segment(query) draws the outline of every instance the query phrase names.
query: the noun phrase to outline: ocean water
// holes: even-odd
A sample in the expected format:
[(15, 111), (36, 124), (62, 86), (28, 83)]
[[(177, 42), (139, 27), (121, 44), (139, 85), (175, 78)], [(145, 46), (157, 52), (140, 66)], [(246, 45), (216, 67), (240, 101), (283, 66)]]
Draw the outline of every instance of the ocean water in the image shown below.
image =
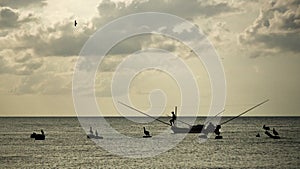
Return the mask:
[[(189, 134), (180, 142), (176, 146), (169, 150), (152, 157), (146, 158), (130, 158), (116, 155), (102, 148), (93, 141), (86, 138), (86, 133), (87, 129), (82, 128), (76, 117), (68, 118), (0, 118), (0, 168), (111, 168), (220, 168), (300, 168), (300, 117), (241, 117), (230, 122), (222, 126), (222, 133), (223, 139), (217, 141), (212, 136), (205, 143), (200, 143), (199, 134)], [(143, 126), (147, 126), (153, 135), (156, 135), (170, 127), (156, 121), (146, 124), (135, 123), (124, 118), (106, 118), (110, 125), (123, 134), (132, 137), (141, 137), (143, 134)], [(275, 129), (280, 133), (281, 139), (275, 140), (267, 137), (261, 127), (265, 124)], [(41, 129), (45, 130), (46, 140), (42, 141), (35, 141), (29, 137), (33, 131), (39, 133)], [(176, 138), (176, 135), (170, 131), (165, 137), (172, 137)], [(198, 118), (196, 123), (203, 123), (204, 118)], [(126, 146), (114, 145), (116, 147), (126, 149)], [(169, 118), (161, 118), (161, 120), (168, 122)], [(260, 133), (260, 138), (255, 137), (256, 133)], [(105, 137), (106, 141), (113, 138)], [(228, 119), (224, 117), (222, 121)], [(101, 134), (101, 129), (97, 130)], [(187, 121), (190, 119), (182, 119)]]

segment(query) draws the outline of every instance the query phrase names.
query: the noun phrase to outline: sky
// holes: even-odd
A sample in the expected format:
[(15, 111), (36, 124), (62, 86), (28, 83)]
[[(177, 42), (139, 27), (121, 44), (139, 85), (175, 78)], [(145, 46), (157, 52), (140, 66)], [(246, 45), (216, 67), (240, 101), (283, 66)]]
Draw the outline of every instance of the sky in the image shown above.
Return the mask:
[[(220, 57), (226, 78), (226, 103), (224, 115), (233, 116), (254, 105), (266, 99), (271, 99), (268, 103), (248, 113), (249, 116), (299, 116), (300, 84), (300, 0), (275, 0), (271, 1), (259, 0), (191, 0), (187, 1), (181, 0), (101, 0), (66, 0), (62, 1), (56, 0), (0, 0), (0, 116), (76, 116), (72, 96), (72, 81), (74, 70), (79, 54), (85, 43), (97, 30), (113, 20), (126, 15), (141, 12), (160, 12), (172, 14), (183, 18), (191, 22), (201, 29), (214, 47)], [(200, 93), (200, 106), (197, 115), (202, 116), (207, 115), (211, 101), (211, 92), (209, 76), (200, 59), (183, 44), (172, 39), (157, 35), (144, 35), (126, 39), (112, 48), (100, 65), (95, 80), (95, 90), (97, 103), (106, 116), (116, 116), (123, 115), (115, 109), (112, 101), (111, 82), (115, 70), (125, 57), (135, 52), (149, 48), (159, 48), (172, 52), (186, 63), (194, 74)], [(134, 106), (144, 111), (150, 108), (149, 93), (157, 88), (163, 90), (167, 99), (165, 107), (161, 115), (170, 114), (174, 106), (180, 104), (180, 92), (173, 79), (165, 73), (157, 70), (147, 70), (138, 74), (132, 81), (129, 92)], [(179, 112), (180, 115), (191, 115), (187, 112)], [(75, 18), (78, 23), (77, 27), (73, 27)]]

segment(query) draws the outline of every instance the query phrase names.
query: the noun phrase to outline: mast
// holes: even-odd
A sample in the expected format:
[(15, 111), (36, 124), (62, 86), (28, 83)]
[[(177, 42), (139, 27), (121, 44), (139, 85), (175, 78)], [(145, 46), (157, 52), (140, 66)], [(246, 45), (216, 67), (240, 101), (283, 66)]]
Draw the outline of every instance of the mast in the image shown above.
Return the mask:
[(174, 123), (175, 128), (177, 125), (177, 117), (178, 119), (177, 114), (177, 106), (175, 106), (175, 111), (176, 121), (175, 119)]

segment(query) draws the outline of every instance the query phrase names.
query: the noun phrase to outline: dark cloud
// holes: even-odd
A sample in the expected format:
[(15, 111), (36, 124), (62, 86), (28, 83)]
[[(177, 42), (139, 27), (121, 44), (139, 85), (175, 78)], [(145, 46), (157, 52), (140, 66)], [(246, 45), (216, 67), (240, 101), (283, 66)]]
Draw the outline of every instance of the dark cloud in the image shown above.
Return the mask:
[(0, 28), (9, 28), (18, 26), (19, 13), (15, 11), (10, 8), (0, 8)]
[(250, 27), (249, 27), (239, 36), (239, 40), (242, 44), (256, 46), (260, 45), (267, 50), (273, 49), (277, 50), (286, 51), (297, 53), (300, 52), (299, 46), (300, 46), (299, 40), (300, 38), (300, 0), (288, 0), (290, 1), (283, 0), (275, 1), (265, 4), (261, 10), (260, 15)]
[(5, 7), (5, 6), (13, 8), (19, 8), (33, 6), (42, 6), (46, 5), (46, 0), (0, 0), (0, 7)]
[(31, 14), (23, 18), (21, 18), (19, 12), (15, 10), (8, 7), (3, 7), (2, 9), (0, 6), (0, 29), (7, 29), (16, 28), (20, 27), (23, 23), (30, 22), (36, 20), (36, 18)]

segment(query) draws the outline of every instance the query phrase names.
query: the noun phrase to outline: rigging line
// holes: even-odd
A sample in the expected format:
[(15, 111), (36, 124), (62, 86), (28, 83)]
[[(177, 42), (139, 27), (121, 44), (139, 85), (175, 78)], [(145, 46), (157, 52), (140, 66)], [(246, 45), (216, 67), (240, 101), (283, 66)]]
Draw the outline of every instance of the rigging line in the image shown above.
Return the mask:
[(224, 109), (221, 111), (213, 117), (207, 119), (210, 119), (208, 120), (203, 124), (206, 125), (209, 121), (210, 123), (210, 120), (216, 117), (221, 114), (221, 113), (225, 111), (225, 109)]
[(137, 109), (126, 104), (119, 101), (117, 102), (121, 104), (122, 104), (122, 105), (127, 107), (140, 113), (154, 119), (160, 122), (169, 126), (170, 126), (172, 125), (168, 123), (158, 119), (147, 114)]
[(261, 105), (269, 101), (269, 99), (266, 100), (250, 108), (237, 116), (230, 119), (226, 121), (221, 123), (220, 125), (226, 124), (227, 123), (235, 119), (248, 112)]
[[(187, 125), (191, 127), (192, 125), (183, 121), (176, 119), (176, 121), (178, 121)], [(172, 117), (170, 116), (168, 115), (168, 117)], [(177, 118), (178, 118), (178, 117), (177, 116)]]

